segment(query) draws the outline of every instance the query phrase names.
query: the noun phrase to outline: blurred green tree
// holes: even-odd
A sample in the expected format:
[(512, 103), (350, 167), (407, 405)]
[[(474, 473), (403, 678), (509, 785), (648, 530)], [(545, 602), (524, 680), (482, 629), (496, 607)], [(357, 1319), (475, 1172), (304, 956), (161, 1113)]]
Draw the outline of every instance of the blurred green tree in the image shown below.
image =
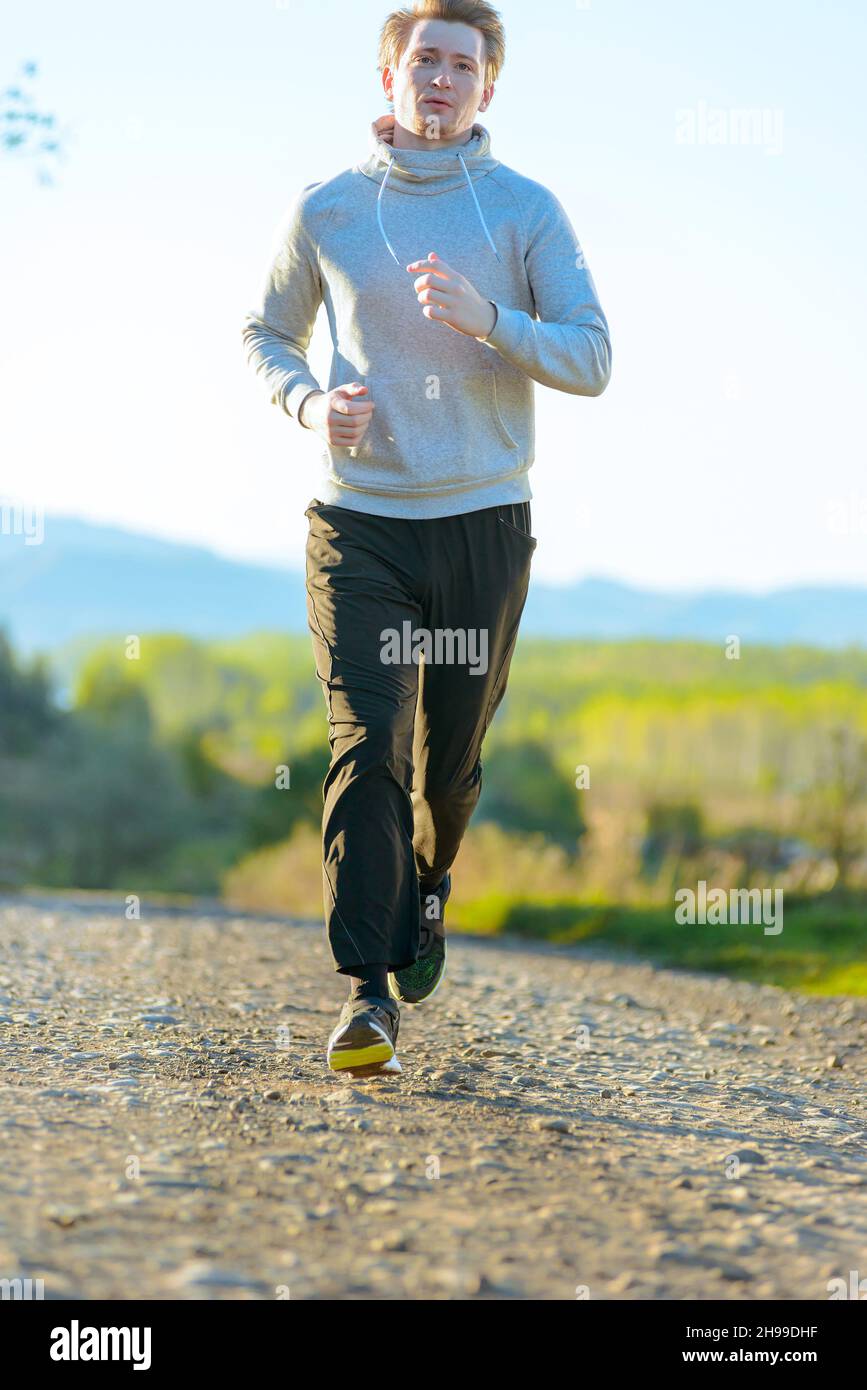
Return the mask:
[(806, 822), (820, 844), (833, 860), (837, 871), (836, 888), (845, 893), (849, 891), (852, 865), (867, 851), (867, 739), (860, 730), (849, 725), (837, 725), (826, 731), (820, 743), (813, 780), (804, 797)]
[(493, 822), (508, 830), (530, 833), (540, 832), (553, 842), (572, 852), (577, 852), (586, 826), (579, 799), (581, 795), (554, 762), (546, 744), (535, 740), (493, 744), (483, 762), (481, 795), (476, 817), (479, 822)]
[(653, 799), (645, 808), (645, 833), (642, 845), (641, 862), (643, 875), (655, 878), (665, 860), (673, 859), (676, 863), (695, 856), (704, 848), (706, 841), (702, 810), (697, 804), (690, 802), (668, 802)]

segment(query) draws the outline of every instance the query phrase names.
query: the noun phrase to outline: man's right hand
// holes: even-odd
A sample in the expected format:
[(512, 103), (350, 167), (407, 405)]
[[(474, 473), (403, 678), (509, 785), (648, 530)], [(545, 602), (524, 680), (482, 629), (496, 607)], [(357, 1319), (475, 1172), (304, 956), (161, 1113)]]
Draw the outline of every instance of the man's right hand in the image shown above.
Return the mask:
[(305, 426), (317, 432), (330, 445), (341, 447), (353, 447), (359, 444), (369, 425), (374, 409), (374, 403), (368, 399), (368, 388), (356, 381), (325, 392), (314, 393), (304, 400), (299, 421)]

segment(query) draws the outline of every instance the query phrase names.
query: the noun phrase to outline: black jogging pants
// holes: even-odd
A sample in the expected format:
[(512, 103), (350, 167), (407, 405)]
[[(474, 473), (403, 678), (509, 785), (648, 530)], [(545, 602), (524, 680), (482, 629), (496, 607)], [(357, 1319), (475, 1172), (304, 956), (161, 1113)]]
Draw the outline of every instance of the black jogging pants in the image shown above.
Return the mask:
[(317, 669), (328, 709), (331, 763), (323, 785), (322, 857), (325, 921), (335, 969), (345, 974), (374, 961), (398, 970), (414, 962), (419, 948), (421, 895), (437, 887), (454, 860), (481, 791), (483, 739), (504, 692), (526, 598), (534, 549), (529, 501), (428, 520), (389, 518), (313, 501), (305, 512), (309, 525), (306, 553), (307, 610)]

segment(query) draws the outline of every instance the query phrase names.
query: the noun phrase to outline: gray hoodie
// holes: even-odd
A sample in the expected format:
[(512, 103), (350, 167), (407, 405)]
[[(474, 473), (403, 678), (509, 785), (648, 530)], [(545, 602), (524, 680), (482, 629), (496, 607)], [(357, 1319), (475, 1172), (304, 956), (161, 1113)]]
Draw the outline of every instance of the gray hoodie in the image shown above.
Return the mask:
[[(386, 516), (426, 519), (531, 499), (528, 472), (534, 460), (534, 381), (576, 396), (599, 396), (609, 381), (611, 353), (607, 322), (573, 228), (561, 204), (548, 189), (498, 162), (491, 154), (489, 132), (476, 123), (468, 143), (450, 148), (394, 149), (394, 116), (383, 116), (372, 125), (369, 158), (329, 180), (309, 185), (297, 196), (279, 230), (272, 263), (256, 308), (245, 319), (243, 333), (248, 357), (272, 401), (295, 419), (308, 393), (355, 381), (366, 384), (375, 407), (368, 430), (356, 448), (323, 445), (324, 479), (315, 486), (321, 502)], [(434, 251), (497, 307), (496, 324), (486, 340), (469, 337), (423, 315), (406, 265)], [(324, 300), (334, 347), (327, 388), (322, 388), (309, 368), (306, 355), (318, 310)]]

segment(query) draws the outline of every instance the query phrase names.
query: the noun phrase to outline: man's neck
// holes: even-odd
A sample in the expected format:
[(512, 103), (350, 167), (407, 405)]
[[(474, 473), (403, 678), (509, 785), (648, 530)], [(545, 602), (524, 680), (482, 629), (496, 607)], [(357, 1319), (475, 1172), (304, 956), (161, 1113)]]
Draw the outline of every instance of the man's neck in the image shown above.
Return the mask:
[(473, 136), (473, 126), (448, 138), (430, 139), (424, 136), (420, 136), (405, 128), (395, 119), (392, 144), (394, 148), (413, 149), (449, 148), (469, 143)]

